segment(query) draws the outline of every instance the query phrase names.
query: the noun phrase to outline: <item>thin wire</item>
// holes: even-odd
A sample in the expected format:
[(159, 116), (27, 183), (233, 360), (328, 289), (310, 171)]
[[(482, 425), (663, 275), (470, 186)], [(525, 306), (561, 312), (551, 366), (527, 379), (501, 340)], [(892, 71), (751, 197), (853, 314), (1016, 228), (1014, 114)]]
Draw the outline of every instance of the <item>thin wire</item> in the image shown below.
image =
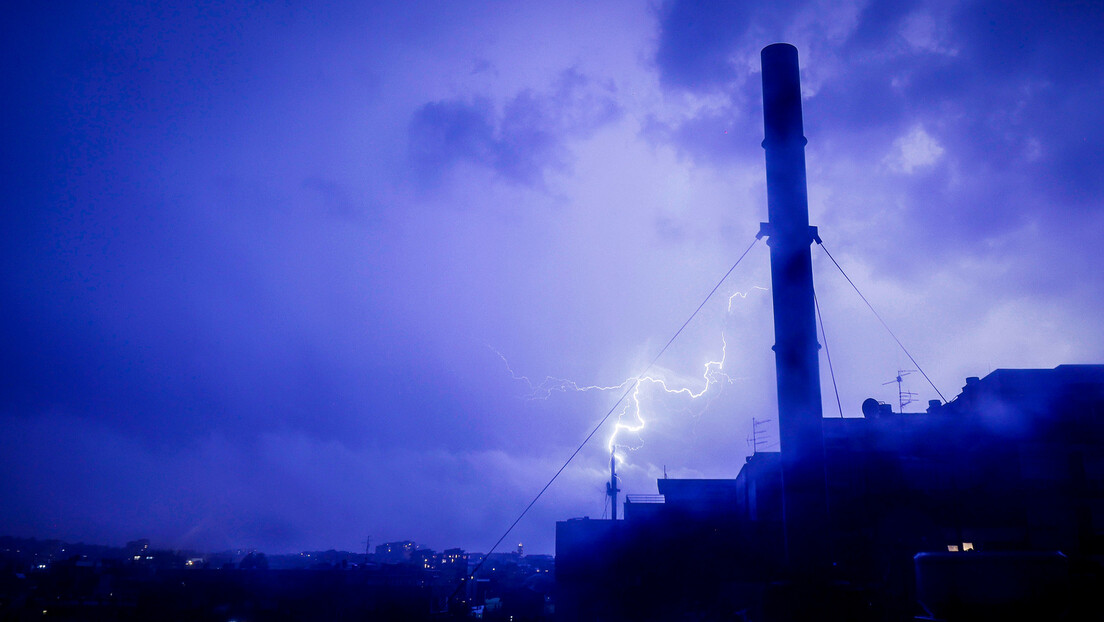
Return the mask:
[(825, 245), (821, 241), (820, 246), (840, 271), (856, 292), (883, 326), (914, 365), (945, 403), (946, 399), (919, 364), (882, 318), (828, 250)]
[[(828, 346), (826, 336), (823, 319), (821, 313), (818, 300), (815, 291), (813, 287), (814, 306), (821, 329), (821, 336), (823, 341), (828, 362), (834, 390), (841, 420), (843, 417), (842, 408)], [(828, 524), (832, 525), (831, 500), (831, 495), (826, 493), (825, 500), (825, 505)], [(825, 458), (824, 463), (824, 481), (825, 491), (830, 490), (829, 481), (829, 475), (830, 463)], [(821, 433), (820, 438), (822, 444), (821, 451), (821, 455), (825, 457), (827, 453), (825, 436)], [(834, 545), (829, 542), (828, 547), (831, 558), (834, 557), (833, 551)]]
[(821, 330), (821, 339), (824, 343), (825, 350), (838, 408), (839, 410), (840, 418), (843, 418), (842, 407), (830, 354), (830, 351), (828, 346), (824, 324), (818, 300), (814, 289), (813, 293), (814, 299), (814, 303)]
[[(757, 243), (757, 237), (746, 249), (706, 296), (694, 311), (667, 342), (659, 352), (620, 397), (544, 486), (529, 503), (469, 574), (468, 579), (473, 579), (490, 556), (499, 546), (533, 506), (605, 423), (623, 401), (640, 383), (644, 377), (715, 293)], [(463, 581), (453, 594), (454, 597), (464, 585)]]

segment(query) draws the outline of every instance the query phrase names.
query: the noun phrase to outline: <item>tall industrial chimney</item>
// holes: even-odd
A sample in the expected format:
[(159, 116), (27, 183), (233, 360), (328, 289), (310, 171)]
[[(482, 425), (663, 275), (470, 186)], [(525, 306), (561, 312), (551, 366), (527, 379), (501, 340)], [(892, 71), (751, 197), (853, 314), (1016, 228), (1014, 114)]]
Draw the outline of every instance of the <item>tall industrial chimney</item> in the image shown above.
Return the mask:
[(775, 333), (775, 346), (786, 549), (788, 563), (795, 572), (814, 572), (826, 562), (827, 500), (822, 429), (822, 412), (810, 248), (817, 231), (809, 225), (802, 113), (797, 49), (789, 44), (772, 44), (761, 51), (764, 109), (765, 149), (769, 222), (762, 225), (762, 234), (769, 236)]

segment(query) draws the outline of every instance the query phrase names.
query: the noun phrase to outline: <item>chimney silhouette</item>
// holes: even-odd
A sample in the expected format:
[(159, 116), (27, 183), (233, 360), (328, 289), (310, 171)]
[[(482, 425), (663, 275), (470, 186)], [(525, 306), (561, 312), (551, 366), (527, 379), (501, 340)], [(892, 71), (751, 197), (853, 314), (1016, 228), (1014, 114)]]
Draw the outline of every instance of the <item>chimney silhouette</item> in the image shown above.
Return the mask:
[(817, 237), (816, 229), (809, 226), (802, 112), (797, 49), (791, 45), (779, 43), (766, 47), (761, 51), (765, 138), (762, 144), (765, 150), (769, 222), (762, 224), (760, 235), (767, 235), (770, 249), (780, 441), (783, 484), (783, 509), (787, 561), (792, 571), (799, 574), (816, 572), (826, 562), (827, 504), (822, 427), (822, 411), (810, 246)]

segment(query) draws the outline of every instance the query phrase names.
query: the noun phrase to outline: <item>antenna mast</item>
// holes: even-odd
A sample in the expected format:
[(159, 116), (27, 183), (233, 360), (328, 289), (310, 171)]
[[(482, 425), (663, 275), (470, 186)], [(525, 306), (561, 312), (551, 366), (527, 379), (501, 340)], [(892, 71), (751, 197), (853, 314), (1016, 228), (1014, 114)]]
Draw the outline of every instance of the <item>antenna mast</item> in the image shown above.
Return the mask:
[(753, 451), (753, 455), (758, 453), (759, 449), (767, 446), (771, 444), (769, 438), (760, 438), (760, 427), (772, 421), (771, 419), (760, 419), (752, 418), (753, 429), (751, 433), (747, 438), (747, 442), (751, 447)]
[(611, 499), (611, 516), (613, 521), (617, 521), (617, 494), (620, 490), (617, 485), (616, 470), (616, 458), (614, 449), (611, 448), (610, 469), (610, 480), (607, 484), (607, 494)]
[(899, 407), (899, 413), (904, 413), (904, 407), (909, 404), (913, 403), (918, 394), (914, 392), (904, 390), (902, 385), (903, 377), (915, 372), (917, 370), (898, 370), (897, 375), (894, 380), (883, 383), (883, 385), (887, 385), (895, 383), (898, 385)]

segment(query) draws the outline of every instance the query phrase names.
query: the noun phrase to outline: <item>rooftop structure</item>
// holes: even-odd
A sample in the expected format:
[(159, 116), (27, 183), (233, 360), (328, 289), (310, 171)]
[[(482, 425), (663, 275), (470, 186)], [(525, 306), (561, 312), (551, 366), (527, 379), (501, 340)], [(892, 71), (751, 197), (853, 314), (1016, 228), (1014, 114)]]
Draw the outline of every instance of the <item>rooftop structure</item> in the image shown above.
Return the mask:
[[(1070, 563), (1089, 563), (1104, 558), (1104, 365), (1065, 365), (1052, 369), (998, 370), (981, 379), (971, 379), (957, 399), (923, 413), (880, 412), (879, 416), (824, 419), (828, 515), (821, 531), (829, 566), (824, 577), (850, 586), (835, 604), (854, 614), (856, 606), (872, 620), (910, 620), (924, 605), (946, 615), (947, 597), (923, 593), (926, 585), (939, 584), (952, 570), (939, 554), (990, 556), (988, 571), (957, 580), (959, 609), (974, 615), (969, 596), (994, 592), (991, 576), (1007, 587), (1023, 580), (1036, 586), (1056, 581), (1044, 594), (1067, 588)], [(566, 619), (664, 619), (713, 607), (754, 612), (753, 619), (791, 619), (771, 602), (771, 583), (789, 577), (784, 550), (782, 464), (780, 453), (762, 451), (749, 457), (734, 480), (658, 479), (659, 495), (626, 498), (624, 521), (577, 519), (557, 523), (558, 609)], [(1013, 592), (1003, 593), (1006, 605), (1022, 610), (1052, 606)], [(1077, 602), (1078, 594), (1067, 594), (1068, 602)], [(1085, 580), (1100, 582), (1098, 572)]]

